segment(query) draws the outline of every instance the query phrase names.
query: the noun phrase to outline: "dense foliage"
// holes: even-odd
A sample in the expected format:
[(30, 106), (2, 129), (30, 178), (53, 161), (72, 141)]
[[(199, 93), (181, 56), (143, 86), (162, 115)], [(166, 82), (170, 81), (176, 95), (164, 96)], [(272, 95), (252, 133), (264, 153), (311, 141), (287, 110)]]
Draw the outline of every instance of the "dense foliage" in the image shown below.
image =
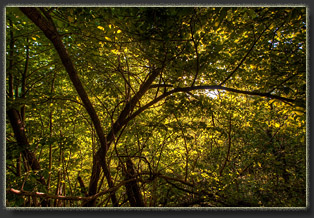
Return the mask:
[(133, 206), (159, 207), (188, 206), (227, 207), (233, 206), (280, 207), (306, 207), (306, 8), (301, 7), (207, 8), (128, 8), (83, 8), (52, 7), (48, 8), (6, 8), (6, 108), (7, 112), (6, 139), (6, 202), (8, 207), (35, 206), (72, 206), (122, 207)]

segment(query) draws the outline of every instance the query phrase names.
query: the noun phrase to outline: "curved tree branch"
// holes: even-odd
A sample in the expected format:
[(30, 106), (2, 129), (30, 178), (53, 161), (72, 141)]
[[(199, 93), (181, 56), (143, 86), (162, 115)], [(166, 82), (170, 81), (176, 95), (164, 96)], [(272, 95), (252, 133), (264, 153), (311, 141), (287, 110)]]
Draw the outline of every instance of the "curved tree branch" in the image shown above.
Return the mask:
[(295, 102), (295, 100), (276, 95), (271, 94), (269, 93), (265, 93), (254, 91), (247, 91), (230, 88), (219, 85), (205, 85), (203, 86), (184, 87), (174, 88), (174, 89), (164, 93), (150, 102), (140, 108), (132, 114), (126, 119), (126, 123), (133, 119), (138, 115), (151, 106), (157, 103), (168, 96), (175, 93), (180, 92), (189, 92), (195, 90), (223, 90), (231, 92), (250, 95), (255, 96), (268, 97), (266, 98), (276, 99), (285, 102)]

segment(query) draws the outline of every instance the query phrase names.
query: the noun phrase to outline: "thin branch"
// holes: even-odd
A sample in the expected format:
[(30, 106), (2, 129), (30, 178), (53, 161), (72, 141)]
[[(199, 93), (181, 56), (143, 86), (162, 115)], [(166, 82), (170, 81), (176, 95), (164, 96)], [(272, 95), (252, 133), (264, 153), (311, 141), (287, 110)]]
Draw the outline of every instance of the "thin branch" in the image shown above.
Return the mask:
[(182, 87), (176, 88), (170, 91), (166, 92), (153, 100), (140, 108), (128, 117), (125, 122), (126, 123), (133, 119), (138, 115), (151, 106), (155, 104), (168, 96), (177, 92), (187, 92), (195, 90), (215, 90), (215, 89), (219, 90), (223, 90), (237, 93), (250, 95), (257, 96), (266, 97), (274, 99), (277, 99), (284, 102), (294, 102), (295, 100), (268, 93), (263, 93), (255, 91), (247, 91), (230, 88), (219, 85), (208, 85), (206, 86), (200, 86), (186, 87)]
[[(148, 77), (144, 83), (143, 82), (139, 90), (130, 100), (125, 106), (123, 110), (121, 112), (119, 116), (113, 125), (110, 131), (107, 136), (108, 146), (112, 142), (114, 134), (115, 134), (125, 125), (127, 124), (126, 119), (133, 110), (139, 101), (149, 88), (154, 80), (160, 73), (164, 67), (163, 65), (162, 68), (154, 69), (152, 71), (148, 76), (147, 74)], [(108, 147), (103, 151), (99, 151), (99, 153), (100, 153), (104, 152), (104, 155), (106, 153), (109, 147)]]
[(186, 181), (182, 180), (181, 179), (172, 177), (166, 176), (160, 173), (148, 172), (141, 172), (143, 173), (139, 173), (139, 175), (151, 175), (155, 177), (164, 178), (162, 179), (176, 181), (191, 187), (195, 187), (194, 186), (193, 184)]
[(224, 169), (225, 169), (226, 165), (229, 160), (230, 153), (231, 147), (231, 139), (232, 123), (232, 115), (230, 112), (229, 123), (228, 138), (228, 148), (226, 157), (224, 162), (219, 172), (219, 174), (221, 177)]
[(281, 86), (288, 81), (297, 75), (299, 74), (297, 73), (295, 74), (294, 74), (289, 77), (283, 81), (279, 84), (274, 86), (273, 89), (268, 92), (269, 93), (273, 92), (274, 90)]
[(293, 102), (296, 100), (287, 98), (281, 96), (275, 95), (268, 93), (264, 93), (253, 91), (244, 91), (231, 88), (223, 87), (219, 88), (217, 88), (223, 90), (237, 93), (250, 95), (257, 96), (266, 97), (279, 100), (285, 102)]
[[(199, 73), (199, 56), (198, 47), (198, 43), (196, 39), (195, 40), (193, 32), (194, 30), (195, 32), (195, 28), (193, 31), (192, 22), (191, 21), (190, 28), (192, 39), (192, 40), (194, 47), (196, 58), (196, 64), (195, 75), (192, 83), (191, 86), (194, 86), (196, 80)], [(195, 26), (195, 23), (194, 24)]]
[(263, 30), (263, 31), (259, 36), (253, 43), (250, 48), (240, 62), (236, 67), (219, 85), (222, 85), (233, 76), (233, 75), (240, 67), (249, 55), (255, 46), (258, 41), (267, 29), (269, 28), (270, 24)]
[(150, 89), (153, 88), (166, 87), (173, 87), (173, 85), (169, 84), (153, 84), (149, 87)]
[(173, 186), (177, 189), (191, 194), (199, 195), (200, 193), (189, 190), (184, 188), (180, 187), (174, 183), (169, 181), (167, 180), (169, 179), (166, 179), (167, 183), (171, 184)]

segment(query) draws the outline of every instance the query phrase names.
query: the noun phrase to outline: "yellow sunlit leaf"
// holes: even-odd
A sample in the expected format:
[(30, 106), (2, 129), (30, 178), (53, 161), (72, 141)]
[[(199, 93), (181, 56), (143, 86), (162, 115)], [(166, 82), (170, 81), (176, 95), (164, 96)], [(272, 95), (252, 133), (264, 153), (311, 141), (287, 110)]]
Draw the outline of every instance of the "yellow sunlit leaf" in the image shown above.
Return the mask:
[(104, 31), (104, 27), (100, 26), (97, 26), (97, 28)]
[(112, 40), (108, 37), (105, 37), (106, 40), (110, 41)]
[(300, 116), (305, 114), (304, 113), (300, 111), (294, 111), (295, 115), (296, 114)]
[(113, 53), (116, 54), (120, 53), (119, 52), (119, 51), (115, 49), (114, 49), (110, 51)]
[(256, 69), (256, 66), (251, 64), (250, 66), (252, 70), (253, 68), (253, 70)]
[(110, 23), (109, 26), (110, 30), (112, 27), (112, 25)]
[(305, 110), (304, 109), (304, 108), (298, 106), (297, 105), (296, 110), (301, 111)]
[(276, 24), (272, 23), (269, 28), (270, 29), (272, 29), (276, 26), (274, 25)]
[(35, 37), (31, 37), (32, 39), (36, 41), (36, 38)]
[(272, 104), (275, 100), (276, 99), (271, 99), (269, 102), (269, 104)]
[(117, 30), (117, 32), (118, 34), (122, 32), (121, 30)]

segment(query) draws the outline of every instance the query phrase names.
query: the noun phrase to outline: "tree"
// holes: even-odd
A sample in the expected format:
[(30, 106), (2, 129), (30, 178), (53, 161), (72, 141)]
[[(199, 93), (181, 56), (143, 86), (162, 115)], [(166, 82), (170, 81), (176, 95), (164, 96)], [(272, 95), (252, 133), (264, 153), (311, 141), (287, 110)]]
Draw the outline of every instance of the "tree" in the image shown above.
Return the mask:
[[(32, 205), (37, 206), (229, 206), (305, 206), (306, 156), (305, 148), (306, 62), (306, 8), (129, 8), (22, 8), (7, 9), (7, 113), (10, 123), (7, 127), (7, 170), (8, 206)], [(278, 198), (270, 197), (275, 193)]]

